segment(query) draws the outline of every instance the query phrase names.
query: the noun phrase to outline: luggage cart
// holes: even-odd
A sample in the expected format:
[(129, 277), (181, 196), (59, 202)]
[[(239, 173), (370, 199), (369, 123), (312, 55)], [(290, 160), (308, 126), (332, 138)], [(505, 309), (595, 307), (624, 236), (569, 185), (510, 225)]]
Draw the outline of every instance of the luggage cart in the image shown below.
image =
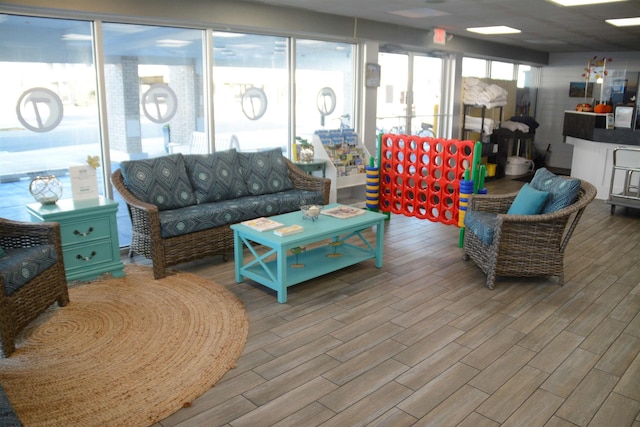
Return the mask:
[[(640, 208), (640, 148), (630, 148), (616, 147), (613, 152), (613, 166), (611, 178), (609, 197), (605, 202), (611, 205), (611, 214), (614, 214), (616, 206), (621, 206), (635, 208)], [(620, 190), (620, 182), (622, 182), (622, 188), (620, 192), (614, 192)]]

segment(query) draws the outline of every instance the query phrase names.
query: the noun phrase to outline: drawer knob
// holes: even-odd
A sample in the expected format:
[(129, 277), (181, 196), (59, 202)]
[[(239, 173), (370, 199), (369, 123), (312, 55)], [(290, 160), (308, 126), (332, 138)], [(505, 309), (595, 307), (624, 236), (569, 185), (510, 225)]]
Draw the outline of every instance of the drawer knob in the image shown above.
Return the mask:
[(89, 227), (88, 231), (83, 233), (84, 232), (77, 231), (79, 230), (74, 230), (73, 234), (76, 235), (80, 236), (85, 237), (91, 234), (94, 230), (94, 228), (93, 227)]
[(92, 258), (96, 256), (96, 252), (94, 251), (92, 251), (89, 257), (83, 257), (82, 255), (78, 254), (76, 257), (77, 259), (87, 261), (91, 260)]

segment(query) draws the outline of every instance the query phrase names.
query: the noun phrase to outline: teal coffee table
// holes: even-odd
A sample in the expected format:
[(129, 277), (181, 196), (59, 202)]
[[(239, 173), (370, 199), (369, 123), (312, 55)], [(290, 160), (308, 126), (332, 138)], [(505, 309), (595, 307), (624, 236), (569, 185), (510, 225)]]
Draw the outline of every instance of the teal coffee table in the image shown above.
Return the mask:
[[(236, 282), (241, 283), (246, 277), (276, 291), (279, 303), (287, 302), (287, 288), (294, 285), (375, 257), (375, 267), (382, 268), (383, 256), (384, 223), (386, 215), (370, 211), (360, 215), (345, 219), (337, 218), (322, 214), (316, 221), (304, 220), (301, 211), (270, 217), (286, 226), (297, 224), (305, 227), (303, 232), (283, 237), (276, 235), (273, 230), (259, 232), (241, 224), (230, 225), (234, 235), (234, 253)], [(371, 227), (375, 227), (375, 242), (374, 246), (360, 233)], [(244, 256), (244, 247), (249, 248), (248, 261)], [(306, 248), (296, 256), (293, 252), (299, 252), (299, 248)], [(340, 205), (328, 205), (325, 209)], [(313, 248), (306, 247), (313, 244)]]

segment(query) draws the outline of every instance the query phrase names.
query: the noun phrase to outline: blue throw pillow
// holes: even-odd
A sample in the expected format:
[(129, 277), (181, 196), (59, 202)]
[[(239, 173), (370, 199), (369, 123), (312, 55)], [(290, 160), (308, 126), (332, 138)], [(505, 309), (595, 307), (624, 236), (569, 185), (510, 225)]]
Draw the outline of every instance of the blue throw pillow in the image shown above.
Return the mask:
[(194, 192), (198, 204), (221, 201), (245, 196), (249, 194), (245, 183), (240, 171), (240, 164), (237, 153), (235, 149), (216, 152), (211, 154), (193, 155), (184, 155), (187, 173), (188, 173)]
[(550, 193), (546, 203), (541, 213), (551, 213), (564, 208), (574, 203), (578, 196), (581, 184), (579, 179), (562, 177), (556, 175), (544, 168), (540, 168), (535, 174), (530, 184), (534, 188), (541, 191), (546, 191)]
[(121, 167), (124, 180), (127, 187), (132, 194), (144, 202), (156, 205), (160, 211), (180, 208), (196, 204), (196, 199), (186, 170), (184, 158), (181, 154), (172, 154), (156, 158), (122, 162)]
[(240, 152), (238, 154), (241, 166), (241, 173), (243, 177), (250, 195), (258, 195), (274, 193), (289, 190), (293, 188), (293, 184), (289, 177), (287, 164), (280, 148), (275, 148), (270, 150), (261, 152), (252, 152), (248, 153)]
[(509, 214), (526, 215), (533, 215), (541, 213), (545, 203), (549, 195), (549, 192), (537, 190), (527, 183), (525, 183), (518, 193), (507, 213)]

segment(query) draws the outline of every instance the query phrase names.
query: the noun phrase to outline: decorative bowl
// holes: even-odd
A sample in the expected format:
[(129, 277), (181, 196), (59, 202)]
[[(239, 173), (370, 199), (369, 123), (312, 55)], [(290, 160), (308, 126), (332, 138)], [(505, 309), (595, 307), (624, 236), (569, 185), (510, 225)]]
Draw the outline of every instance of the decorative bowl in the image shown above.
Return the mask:
[(303, 219), (309, 219), (312, 221), (314, 221), (319, 217), (321, 209), (322, 209), (322, 205), (304, 205), (300, 207), (300, 208), (303, 214)]

